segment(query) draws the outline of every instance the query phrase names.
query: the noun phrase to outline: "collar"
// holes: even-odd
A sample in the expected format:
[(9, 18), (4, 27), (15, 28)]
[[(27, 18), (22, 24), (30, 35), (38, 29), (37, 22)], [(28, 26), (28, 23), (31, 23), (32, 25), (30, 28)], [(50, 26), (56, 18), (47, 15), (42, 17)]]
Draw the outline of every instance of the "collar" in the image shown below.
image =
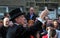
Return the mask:
[(14, 24), (19, 25), (18, 23), (14, 23)]

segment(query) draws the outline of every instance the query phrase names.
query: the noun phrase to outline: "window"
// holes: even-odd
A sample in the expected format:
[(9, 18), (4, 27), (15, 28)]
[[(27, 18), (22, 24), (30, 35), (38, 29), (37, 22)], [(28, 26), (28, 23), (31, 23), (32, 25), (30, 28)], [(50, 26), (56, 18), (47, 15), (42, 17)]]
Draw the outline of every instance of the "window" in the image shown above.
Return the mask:
[(8, 12), (8, 7), (6, 6), (0, 6), (0, 13)]
[(60, 16), (60, 7), (58, 7), (58, 13)]
[(24, 12), (24, 6), (18, 6), (20, 7), (16, 6), (12, 6), (14, 7), (9, 7), (9, 12), (13, 10), (13, 9), (20, 8), (21, 11)]
[(29, 11), (29, 8), (26, 8), (26, 11)]
[(6, 11), (8, 14), (9, 11), (7, 6), (0, 6), (0, 17), (1, 19)]
[(30, 2), (30, 6), (33, 7), (34, 7), (34, 3), (32, 2)]
[(26, 5), (29, 6), (34, 7), (34, 2), (27, 2)]
[(26, 6), (29, 6), (31, 4), (28, 2), (27, 1)]

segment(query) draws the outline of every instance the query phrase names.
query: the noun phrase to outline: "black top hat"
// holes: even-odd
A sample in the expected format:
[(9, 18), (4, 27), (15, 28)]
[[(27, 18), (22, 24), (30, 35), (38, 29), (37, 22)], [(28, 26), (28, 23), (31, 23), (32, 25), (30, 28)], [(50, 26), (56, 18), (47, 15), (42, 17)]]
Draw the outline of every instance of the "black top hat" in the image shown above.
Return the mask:
[(24, 13), (19, 9), (21, 8), (17, 8), (13, 10), (9, 13), (11, 19), (9, 20), (11, 21), (15, 19), (16, 17), (26, 14)]

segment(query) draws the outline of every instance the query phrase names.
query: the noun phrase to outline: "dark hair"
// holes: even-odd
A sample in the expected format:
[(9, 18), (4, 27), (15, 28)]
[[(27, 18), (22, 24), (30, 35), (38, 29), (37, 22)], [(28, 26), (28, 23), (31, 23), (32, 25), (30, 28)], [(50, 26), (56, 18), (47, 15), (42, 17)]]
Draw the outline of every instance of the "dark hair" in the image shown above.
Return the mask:
[(51, 19), (47, 16), (43, 18), (45, 19), (43, 20), (47, 20), (44, 18), (48, 17), (48, 19)]
[(56, 30), (55, 29), (51, 29), (50, 32), (50, 37), (54, 37), (56, 34)]
[(51, 23), (52, 24), (46, 24), (46, 27), (53, 27), (55, 26)]
[(56, 20), (54, 20), (55, 23), (56, 21), (59, 26), (59, 22)]
[[(17, 22), (14, 20), (16, 19), (12, 20), (13, 23)], [(10, 21), (11, 21), (11, 20), (10, 19)]]
[(4, 13), (4, 16), (8, 16), (6, 15), (10, 13)]

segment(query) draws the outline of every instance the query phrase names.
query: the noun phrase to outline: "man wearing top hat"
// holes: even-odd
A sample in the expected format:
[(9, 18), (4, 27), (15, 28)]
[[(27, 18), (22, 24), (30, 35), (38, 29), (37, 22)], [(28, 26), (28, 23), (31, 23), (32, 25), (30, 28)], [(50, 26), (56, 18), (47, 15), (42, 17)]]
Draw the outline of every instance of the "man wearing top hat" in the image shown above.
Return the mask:
[(38, 30), (42, 30), (42, 23), (45, 21), (43, 21), (45, 16), (47, 15), (48, 11), (46, 8), (44, 11), (43, 10), (41, 14), (37, 19), (37, 20), (34, 24), (34, 25), (29, 28), (27, 27), (23, 27), (24, 24), (26, 24), (26, 19), (24, 15), (26, 14), (24, 13), (22, 13), (20, 9), (21, 8), (17, 8), (13, 10), (9, 13), (9, 14), (11, 18), (10, 20), (14, 23), (12, 27), (10, 27), (7, 33), (6, 38), (30, 38), (30, 34), (31, 35), (35, 34)]

